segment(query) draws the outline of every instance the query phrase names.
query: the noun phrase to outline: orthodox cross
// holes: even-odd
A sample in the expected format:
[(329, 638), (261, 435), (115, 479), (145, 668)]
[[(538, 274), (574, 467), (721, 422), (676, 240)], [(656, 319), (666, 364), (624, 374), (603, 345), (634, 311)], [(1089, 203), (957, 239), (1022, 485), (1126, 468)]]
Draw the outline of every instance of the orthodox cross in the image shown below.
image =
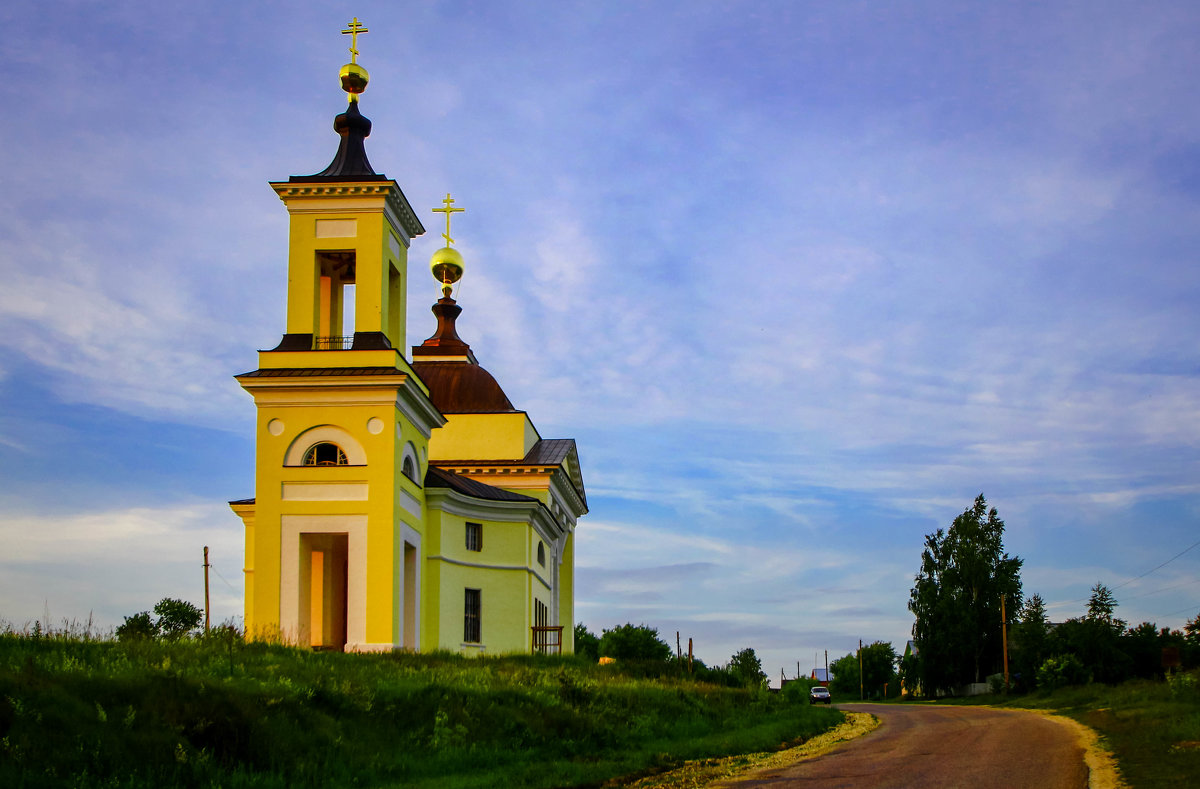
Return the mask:
[(451, 207), (455, 201), (448, 192), (443, 201), (444, 207), (431, 209), (434, 213), (444, 213), (446, 218), (446, 232), (442, 235), (446, 241), (448, 246), (454, 242), (450, 235), (451, 217), (453, 213), (466, 211), (462, 208), (455, 208)]
[(342, 33), (351, 35), (352, 41), (349, 51), (351, 54), (351, 63), (356, 63), (356, 58), (359, 53), (357, 49), (357, 34), (370, 32), (355, 17), (349, 25), (348, 29), (341, 31)]

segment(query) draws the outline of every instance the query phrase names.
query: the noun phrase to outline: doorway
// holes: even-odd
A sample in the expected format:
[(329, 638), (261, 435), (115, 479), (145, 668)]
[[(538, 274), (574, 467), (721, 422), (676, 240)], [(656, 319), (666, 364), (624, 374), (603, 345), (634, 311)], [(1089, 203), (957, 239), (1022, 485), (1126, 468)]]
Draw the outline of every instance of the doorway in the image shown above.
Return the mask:
[(300, 627), (306, 643), (314, 649), (344, 651), (347, 638), (348, 535), (343, 533), (301, 533)]

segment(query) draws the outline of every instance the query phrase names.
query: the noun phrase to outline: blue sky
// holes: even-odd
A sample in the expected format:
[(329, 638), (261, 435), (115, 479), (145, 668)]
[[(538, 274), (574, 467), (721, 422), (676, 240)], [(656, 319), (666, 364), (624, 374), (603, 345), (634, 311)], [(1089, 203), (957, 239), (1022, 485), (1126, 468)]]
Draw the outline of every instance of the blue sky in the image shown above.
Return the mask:
[[(0, 617), (17, 625), (46, 616), (112, 624), (166, 596), (201, 599), (200, 547), (213, 548), (215, 617), (241, 613), (241, 527), (224, 502), (253, 494), (252, 400), (232, 380), (283, 333), (287, 214), (265, 182), (322, 170), (337, 149), (331, 119), (345, 105), (335, 74), (348, 55), (341, 29), (356, 15), (371, 29), (358, 43), (372, 80), (361, 106), (374, 123), (368, 155), (426, 213), (449, 190), (467, 211), (454, 226), (467, 263), (459, 331), (544, 436), (577, 438), (592, 510), (579, 528), (577, 613), (593, 631), (632, 620), (695, 639), (699, 656), (714, 664), (751, 645), (774, 677), (879, 638), (902, 648), (912, 622), (905, 607), (925, 534), (946, 525), (982, 491), (1007, 522), (1006, 548), (1025, 560), (1025, 591), (1042, 593), (1055, 620), (1078, 615), (1097, 580), (1115, 588), (1123, 618), (1175, 627), (1200, 612), (1200, 547), (1128, 584), (1200, 540), (1200, 85), (1200, 12), (1193, 3), (489, 2), (330, 3), (8, 2), (0, 12), (0, 277)], [(436, 286), (418, 273), (440, 241), (435, 230), (413, 243), (409, 343), (430, 335)]]

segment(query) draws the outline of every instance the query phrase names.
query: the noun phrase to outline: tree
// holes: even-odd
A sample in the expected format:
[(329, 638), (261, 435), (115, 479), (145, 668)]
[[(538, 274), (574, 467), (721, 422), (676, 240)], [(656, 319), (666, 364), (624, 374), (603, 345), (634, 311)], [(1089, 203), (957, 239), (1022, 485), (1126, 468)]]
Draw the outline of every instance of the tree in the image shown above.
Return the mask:
[(857, 699), (860, 693), (859, 688), (859, 666), (856, 654), (851, 653), (830, 662), (829, 668), (832, 676), (830, 680), (830, 689), (840, 697), (845, 696)]
[(767, 681), (767, 677), (762, 668), (761, 662), (752, 648), (745, 648), (733, 655), (728, 666), (728, 671), (738, 680), (741, 685), (748, 687), (763, 687)]
[(1117, 633), (1122, 632), (1125, 628), (1125, 621), (1115, 617), (1114, 612), (1118, 604), (1110, 589), (1103, 584), (1099, 582), (1091, 588), (1091, 595), (1088, 602), (1086, 619), (1107, 625)]
[(576, 655), (583, 657), (592, 661), (598, 660), (600, 639), (588, 630), (583, 623), (577, 623), (574, 628), (574, 650)]
[(168, 640), (177, 640), (186, 636), (198, 629), (203, 617), (203, 613), (197, 606), (185, 601), (169, 598), (163, 598), (154, 607), (154, 613), (158, 615), (157, 627), (162, 637)]
[(158, 637), (159, 633), (158, 627), (148, 611), (143, 611), (124, 618), (123, 623), (116, 628), (115, 633), (119, 641), (124, 642), (154, 639)]
[(1187, 621), (1184, 627), (1185, 639), (1189, 645), (1200, 645), (1200, 612), (1194, 618)]
[(830, 668), (832, 674), (831, 689), (838, 694), (858, 698), (860, 694), (860, 678), (859, 655), (862, 661), (861, 673), (862, 693), (869, 698), (881, 698), (886, 693), (889, 697), (899, 695), (899, 680), (896, 668), (897, 656), (891, 644), (883, 641), (876, 641), (862, 647), (860, 653), (849, 654), (832, 662)]
[(899, 685), (897, 669), (898, 656), (890, 642), (876, 641), (863, 647), (861, 651), (863, 667), (863, 685), (865, 694), (868, 698), (875, 697), (893, 697), (899, 695)]
[(1050, 628), (1044, 600), (1040, 594), (1035, 593), (1026, 601), (1020, 613), (1020, 619), (1011, 631), (1010, 644), (1011, 668), (1018, 687), (1023, 690), (1037, 687), (1038, 670), (1049, 655), (1049, 638)]
[(644, 624), (636, 626), (628, 623), (613, 628), (603, 630), (599, 643), (599, 651), (601, 655), (621, 660), (667, 661), (672, 655), (670, 647), (659, 638), (657, 630)]
[(910, 594), (909, 609), (916, 617), (912, 632), (921, 657), (919, 662), (920, 682), (924, 693), (931, 694), (940, 690), (951, 691), (961, 684), (980, 681), (989, 673), (999, 670), (1001, 662), (1001, 598), (1005, 599), (1005, 621), (1013, 622), (1021, 603), (1020, 558), (1009, 556), (1003, 549), (1004, 524), (993, 507), (989, 510), (981, 493), (972, 506), (955, 518), (948, 531), (939, 530), (926, 536), (921, 565)]

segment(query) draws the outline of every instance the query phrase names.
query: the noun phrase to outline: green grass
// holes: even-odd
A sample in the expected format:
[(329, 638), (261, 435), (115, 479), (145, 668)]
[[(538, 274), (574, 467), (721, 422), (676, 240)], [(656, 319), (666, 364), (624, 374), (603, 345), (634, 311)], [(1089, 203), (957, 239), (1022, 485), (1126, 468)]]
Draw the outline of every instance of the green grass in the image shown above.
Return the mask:
[(1098, 683), (1010, 697), (983, 696), (963, 701), (1006, 707), (1042, 709), (1070, 717), (1096, 730), (1116, 759), (1124, 779), (1135, 789), (1171, 788), (1200, 785), (1200, 670), (1176, 675), (1168, 681), (1135, 680), (1112, 686)]
[(841, 720), (840, 712), (790, 702), (780, 694), (712, 686), (675, 677), (639, 678), (572, 658), (533, 657), (467, 658), (448, 654), (349, 655), (219, 640), (125, 644), (76, 636), (0, 633), (0, 785), (7, 787), (68, 786), (211, 786), (236, 787), (350, 786), (525, 787), (595, 786), (611, 778), (644, 774), (696, 758), (766, 750), (823, 732)]

